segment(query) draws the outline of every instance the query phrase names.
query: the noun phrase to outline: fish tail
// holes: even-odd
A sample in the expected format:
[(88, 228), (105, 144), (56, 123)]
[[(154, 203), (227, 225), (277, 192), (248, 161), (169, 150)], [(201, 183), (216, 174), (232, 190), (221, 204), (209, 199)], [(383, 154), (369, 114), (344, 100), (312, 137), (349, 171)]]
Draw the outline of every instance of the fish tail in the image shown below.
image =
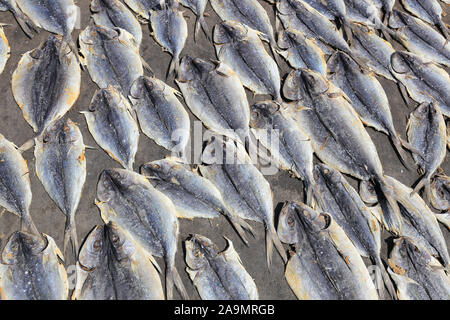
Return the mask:
[(33, 35), (32, 31), (33, 29), (36, 33), (37, 32), (37, 28), (31, 20), (27, 18), (24, 14), (16, 10), (12, 10), (12, 12), (16, 20), (24, 32), (30, 39), (33, 38), (34, 34)]
[(63, 254), (65, 257), (67, 252), (71, 244), (71, 248), (72, 252), (75, 256), (76, 257), (78, 253), (78, 240), (76, 230), (76, 226), (75, 222), (74, 217), (68, 217), (66, 220), (65, 228), (64, 233), (64, 240)]
[(167, 300), (172, 300), (173, 298), (173, 288), (176, 287), (179, 292), (184, 300), (188, 300), (189, 298), (183, 283), (182, 284), (181, 278), (174, 264), (173, 264), (167, 269), (166, 278), (166, 296)]
[(447, 41), (449, 38), (449, 36), (447, 26), (443, 23), (441, 19), (439, 19), (439, 26), (443, 34)]
[(398, 155), (403, 165), (409, 170), (411, 170), (411, 168), (407, 161), (407, 153), (403, 148), (404, 146), (402, 142), (395, 132), (391, 134), (391, 139)]
[(313, 191), (314, 191), (311, 183), (308, 183), (304, 182), (304, 186), (306, 193), (306, 204), (311, 207), (312, 207), (313, 201)]
[(36, 235), (39, 235), (40, 237), (40, 233), (34, 223), (34, 222), (28, 212), (27, 214), (22, 214), (21, 222), (21, 226), (20, 230), (23, 231)]
[(233, 227), (236, 231), (245, 244), (248, 246), (248, 241), (245, 235), (245, 230), (246, 230), (251, 233), (251, 234), (254, 238), (254, 232), (251, 226), (243, 219), (239, 217), (229, 215), (228, 218)]
[(201, 28), (209, 42), (210, 38), (210, 37), (208, 33), (208, 27), (203, 15), (199, 15), (201, 16), (197, 16), (195, 23), (194, 40), (196, 43), (197, 41), (199, 32)]
[[(277, 47), (278, 47), (275, 41), (271, 41), (269, 45), (270, 47), (271, 53), (273, 57), (275, 62), (279, 68), (281, 68), (279, 58), (278, 59)], [(282, 101), (277, 101), (280, 102)], [(280, 98), (281, 100), (281, 97)]]
[(34, 138), (32, 138), (28, 140), (17, 149), (21, 152), (22, 152), (26, 151), (33, 147), (35, 143)]
[[(389, 295), (393, 300), (397, 299), (397, 294), (393, 282), (388, 273), (380, 257), (379, 259), (379, 256), (376, 260), (376, 264), (377, 268), (375, 273), (376, 283), (381, 285), (381, 283), (383, 283), (387, 290)], [(381, 279), (379, 279), (379, 278), (381, 274)]]
[(179, 66), (179, 60), (178, 55), (174, 55), (170, 63), (169, 68), (166, 75), (166, 80), (168, 79), (169, 75), (173, 74), (176, 75), (178, 74)]
[(266, 230), (266, 260), (268, 268), (270, 269), (271, 264), (272, 260), (273, 246), (274, 245), (285, 263), (288, 261), (287, 256), (285, 250), (280, 241), (277, 235), (274, 227), (272, 225), (272, 227)]
[[(399, 206), (395, 196), (395, 193), (392, 186), (388, 185), (384, 179), (378, 179), (374, 184), (377, 189), (377, 196), (383, 212), (383, 216), (390, 231), (399, 235), (402, 227), (402, 218)], [(390, 210), (386, 205), (387, 203), (390, 207)], [(387, 200), (386, 204), (383, 200)]]
[(428, 186), (426, 185), (430, 185), (431, 181), (430, 180), (431, 178), (429, 174), (427, 174), (422, 177), (414, 188), (410, 195), (413, 195), (422, 189), (422, 188)]

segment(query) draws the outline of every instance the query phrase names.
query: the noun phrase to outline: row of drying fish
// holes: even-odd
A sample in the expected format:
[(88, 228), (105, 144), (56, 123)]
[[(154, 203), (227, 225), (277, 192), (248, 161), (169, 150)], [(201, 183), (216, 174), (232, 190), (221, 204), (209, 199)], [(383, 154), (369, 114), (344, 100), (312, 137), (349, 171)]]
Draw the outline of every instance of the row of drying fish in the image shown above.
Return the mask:
[[(274, 161), (283, 169), (291, 171), (305, 182), (306, 203), (330, 214), (321, 214), (304, 204), (286, 204), (276, 235), (271, 187), (254, 165), (218, 164), (199, 166), (199, 174), (182, 164), (168, 159), (142, 166), (142, 175), (132, 172), (140, 131), (131, 111), (135, 109), (142, 132), (183, 159), (190, 132), (188, 115), (175, 95), (182, 95), (158, 79), (144, 76), (144, 69), (149, 68), (138, 53), (143, 31), (120, 1), (92, 1), (93, 22), (79, 35), (81, 58), (72, 50), (70, 1), (61, 1), (61, 8), (41, 10), (19, 6), (33, 23), (63, 37), (51, 37), (38, 48), (24, 54), (13, 76), (13, 95), (37, 135), (35, 151), (37, 173), (45, 188), (67, 217), (65, 249), (71, 239), (74, 250), (78, 248), (74, 223), (74, 216), (86, 175), (84, 146), (80, 132), (70, 120), (60, 119), (74, 104), (80, 92), (79, 58), (99, 87), (85, 116), (90, 131), (98, 145), (128, 170), (106, 170), (101, 175), (97, 192), (98, 205), (107, 226), (96, 228), (82, 247), (79, 256), (79, 275), (75, 297), (122, 297), (141, 292), (140, 297), (163, 297), (159, 277), (134, 270), (132, 277), (126, 266), (112, 267), (99, 261), (114, 258), (120, 262), (142, 260), (144, 270), (157, 265), (152, 256), (162, 256), (166, 264), (166, 296), (171, 299), (174, 285), (185, 298), (186, 292), (174, 264), (178, 231), (177, 217), (213, 217), (224, 214), (245, 242), (245, 230), (253, 232), (244, 219), (263, 222), (266, 229), (267, 262), (269, 266), (273, 244), (286, 262), (286, 253), (280, 241), (296, 245), (287, 265), (286, 278), (299, 298), (377, 298), (378, 294), (359, 255), (368, 256), (379, 268), (381, 277), (391, 294), (395, 294), (389, 275), (394, 279), (400, 297), (419, 298), (448, 298), (448, 250), (436, 217), (448, 225), (448, 214), (434, 214), (414, 191), (384, 174), (375, 147), (361, 122), (389, 134), (401, 157), (404, 147), (412, 151), (424, 172), (424, 178), (415, 191), (424, 185), (433, 204), (445, 203), (445, 183), (430, 185), (430, 180), (445, 157), (446, 147), (445, 116), (448, 73), (418, 55), (395, 50), (370, 28), (378, 28), (395, 38), (411, 40), (412, 36), (399, 36), (406, 30), (421, 32), (419, 20), (398, 11), (391, 11), (389, 18), (414, 19), (394, 32), (371, 14), (355, 15), (334, 13), (353, 35), (352, 46), (347, 43), (326, 15), (322, 15), (305, 1), (278, 1), (277, 16), (285, 28), (276, 41), (267, 14), (257, 1), (245, 1), (238, 12), (233, 1), (211, 1), (213, 8), (224, 21), (214, 28), (213, 39), (219, 61), (210, 62), (188, 56), (178, 59), (187, 37), (187, 28), (176, 1), (155, 4), (148, 12), (150, 2), (128, 1), (128, 5), (144, 19), (150, 20), (155, 40), (174, 56), (169, 72), (176, 71), (176, 82), (190, 110), (209, 128), (244, 144), (250, 142), (250, 131), (267, 148), (271, 147), (270, 139), (277, 138), (282, 142), (279, 150), (270, 150)], [(231, 247), (220, 256), (209, 240), (196, 236), (187, 244), (189, 273), (202, 298), (256, 298), (257, 290)], [(11, 143), (5, 140), (6, 159), (14, 159), (1, 164), (8, 173), (2, 205), (22, 217), (25, 232), (13, 234), (7, 247), (16, 253), (43, 253), (42, 247), (52, 248), (53, 262), (61, 255), (48, 236), (39, 237), (29, 214), (31, 195), (23, 159)], [(408, 143), (403, 141), (394, 129), (386, 95), (376, 78), (358, 65), (367, 61), (374, 72), (403, 83), (413, 99), (423, 103), (411, 117)], [(379, 223), (403, 240), (397, 242), (386, 272), (380, 257)], [(205, 162), (214, 157), (214, 143), (224, 143), (226, 152), (235, 153), (239, 162), (248, 163), (248, 154), (230, 141), (212, 140), (205, 150)], [(282, 88), (276, 61), (265, 50), (262, 41), (269, 42), (274, 58), (279, 51), (296, 70), (288, 75)], [(362, 180), (362, 192), (369, 203), (379, 202), (379, 206), (368, 208), (337, 170)], [(261, 102), (249, 108), (244, 87), (258, 94), (271, 94), (276, 101)], [(126, 283), (137, 287), (110, 292), (123, 274), (140, 280)], [(66, 292), (60, 265), (56, 264), (54, 275), (60, 292)], [(27, 260), (17, 259), (8, 264), (21, 275)], [(58, 16), (60, 28), (49, 29), (42, 21)], [(279, 129), (279, 137), (265, 137), (260, 129)], [(404, 252), (426, 250), (412, 261)], [(313, 167), (313, 152), (326, 164)], [(205, 25), (204, 17), (199, 13), (196, 30)], [(37, 272), (30, 275), (32, 287), (41, 276)], [(233, 270), (232, 282), (222, 280), (229, 270)], [(29, 241), (40, 250), (26, 250)], [(434, 38), (445, 39), (430, 27)], [(293, 102), (284, 104), (280, 92)], [(425, 48), (439, 52), (436, 43)], [(194, 13), (203, 12), (204, 8), (192, 7)], [(174, 131), (179, 132), (179, 140), (173, 141)], [(302, 273), (315, 268), (321, 273)], [(324, 54), (333, 54), (326, 62)], [(24, 289), (18, 285), (9, 291)], [(109, 270), (97, 268), (100, 263)], [(247, 285), (235, 287), (239, 281)]]

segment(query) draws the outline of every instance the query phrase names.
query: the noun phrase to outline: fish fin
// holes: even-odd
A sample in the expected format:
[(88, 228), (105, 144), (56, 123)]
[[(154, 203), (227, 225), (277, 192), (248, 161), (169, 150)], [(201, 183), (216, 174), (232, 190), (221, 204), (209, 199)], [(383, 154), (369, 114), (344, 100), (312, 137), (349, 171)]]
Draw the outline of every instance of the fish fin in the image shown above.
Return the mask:
[[(381, 275), (381, 279), (376, 279), (376, 283), (384, 283), (385, 286), (391, 298), (395, 300), (397, 299), (397, 292), (394, 285), (392, 280), (389, 275), (381, 259), (377, 259), (376, 264)], [(379, 277), (378, 271), (377, 273), (376, 271), (375, 276), (375, 277)]]
[(12, 12), (16, 20), (21, 28), (24, 32), (30, 39), (34, 36), (32, 32), (32, 30), (36, 32), (37, 34), (38, 30), (38, 27), (27, 17), (22, 13), (17, 11), (18, 10), (13, 10)]
[(63, 255), (67, 257), (66, 253), (68, 252), (69, 245), (71, 244), (72, 253), (73, 253), (76, 258), (78, 255), (78, 241), (75, 222), (73, 217), (71, 218), (67, 218), (64, 233), (64, 239), (63, 244), (64, 242), (63, 251)]
[(184, 300), (188, 300), (190, 298), (189, 297), (183, 283), (182, 284), (181, 278), (177, 270), (173, 264), (172, 266), (168, 267), (168, 269), (166, 273), (166, 296), (167, 300), (172, 300), (173, 298), (173, 290), (174, 286), (175, 286), (181, 295)]
[[(383, 219), (386, 223), (390, 231), (396, 234), (400, 234), (402, 227), (402, 218), (397, 200), (395, 198), (395, 193), (392, 186), (388, 185), (388, 183), (383, 179), (379, 179), (378, 181), (374, 181), (375, 185), (377, 191), (381, 191), (381, 193), (377, 192), (378, 199), (382, 209), (383, 215)], [(383, 207), (380, 197), (383, 197), (387, 202), (391, 208), (390, 211), (388, 207)]]
[(159, 265), (153, 256), (154, 255), (148, 254), (148, 258), (152, 264), (161, 275), (162, 271)]
[(200, 29), (202, 29), (208, 41), (210, 41), (211, 40), (209, 35), (208, 32), (208, 27), (206, 22), (204, 18), (204, 16), (198, 16), (196, 19), (195, 23), (194, 40), (196, 42), (197, 42), (199, 31), (200, 33)]
[(409, 97), (408, 93), (405, 86), (399, 81), (398, 80), (398, 84), (400, 91), (400, 92), (404, 101), (405, 105), (409, 108), (410, 104), (411, 106), (411, 101)]
[[(280, 61), (278, 57), (277, 50), (278, 46), (277, 45), (273, 40), (270, 44), (270, 47), (271, 53), (276, 64), (277, 64), (278, 68), (281, 68), (280, 63)], [(279, 102), (281, 102), (280, 100)]]
[(408, 164), (407, 159), (407, 153), (403, 148), (404, 146), (401, 140), (398, 136), (396, 132), (392, 132), (394, 133), (391, 133), (391, 140), (400, 159), (400, 160), (405, 167), (406, 169), (410, 170), (412, 169), (410, 165)]
[(28, 140), (25, 143), (19, 147), (18, 149), (20, 152), (24, 152), (32, 148), (35, 144), (35, 142), (33, 138), (32, 138)]
[(152, 77), (154, 74), (154, 73), (152, 69), (148, 63), (141, 57), (140, 59), (144, 69), (151, 73)]
[(410, 195), (411, 196), (418, 192), (423, 187), (427, 187), (425, 186), (430, 185), (431, 181), (431, 175), (429, 174), (427, 174), (422, 177), (414, 188)]

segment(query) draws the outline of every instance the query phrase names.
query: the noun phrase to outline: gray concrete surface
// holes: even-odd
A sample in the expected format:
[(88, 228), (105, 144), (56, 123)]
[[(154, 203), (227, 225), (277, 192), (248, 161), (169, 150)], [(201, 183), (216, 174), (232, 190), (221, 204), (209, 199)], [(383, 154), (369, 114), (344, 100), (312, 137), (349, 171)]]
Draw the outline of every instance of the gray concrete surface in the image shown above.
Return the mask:
[[(265, 262), (265, 252), (264, 229), (262, 225), (250, 222), (256, 233), (256, 238), (250, 238), (247, 248), (223, 217), (212, 221), (200, 219), (192, 221), (186, 220), (180, 221), (180, 233), (176, 263), (191, 299), (200, 299), (186, 272), (182, 242), (192, 233), (198, 233), (210, 238), (221, 248), (225, 247), (224, 235), (231, 239), (245, 266), (249, 273), (255, 280), (261, 299), (296, 299), (283, 277), (284, 267), (281, 259), (275, 251), (272, 267), (269, 272)], [(105, 152), (97, 146), (89, 132), (84, 118), (79, 112), (87, 109), (97, 87), (91, 80), (87, 71), (82, 72), (82, 84), (80, 97), (67, 116), (79, 125), (86, 145), (97, 147), (86, 151), (87, 167), (87, 177), (76, 218), (78, 236), (81, 241), (95, 225), (102, 223), (98, 210), (94, 204), (98, 177), (103, 169), (120, 167), (120, 165), (107, 156)], [(4, 71), (0, 76), (0, 132), (17, 145), (21, 145), (33, 136), (33, 131), (25, 121), (11, 93), (11, 76), (22, 54), (36, 47), (48, 37), (48, 33), (42, 30), (31, 40), (26, 37), (10, 13), (4, 11), (0, 16), (0, 22), (8, 24), (5, 31), (11, 47), (11, 56)], [(23, 154), (29, 165), (33, 197), (31, 208), (31, 214), (39, 230), (52, 236), (62, 250), (64, 224), (65, 218), (53, 201), (48, 196), (36, 175), (32, 148)], [(368, 131), (376, 145), (385, 173), (394, 177), (407, 185), (412, 185), (420, 176), (414, 171), (407, 171), (401, 164), (387, 136), (368, 128)], [(148, 25), (142, 25), (144, 35), (141, 47), (141, 55), (153, 69), (158, 78), (164, 79), (171, 58), (169, 54), (162, 51), (151, 36)], [(286, 200), (303, 200), (302, 183), (285, 172), (280, 172), (274, 176), (266, 176), (272, 187), (274, 196), (274, 207)], [(402, 137), (406, 138), (406, 121), (411, 110), (404, 104), (396, 84), (380, 78), (389, 98), (395, 125)], [(197, 43), (193, 42), (193, 31), (195, 16), (186, 8), (184, 12), (189, 28), (189, 36), (181, 56), (187, 54), (205, 59), (215, 59), (214, 46), (201, 33)], [(169, 153), (141, 133), (135, 164), (136, 171), (143, 163), (165, 157)], [(5, 212), (0, 218), (0, 237), (4, 242), (11, 233), (19, 228), (19, 221), (16, 216)], [(81, 29), (85, 28), (90, 21), (89, 0), (78, 0), (77, 4), (81, 9)], [(206, 21), (211, 29), (220, 20), (208, 4)], [(274, 26), (274, 10), (266, 1), (260, 1), (267, 10)], [(283, 77), (291, 70), (283, 60), (281, 71)], [(249, 103), (268, 98), (259, 96), (255, 98), (248, 92)], [(443, 167), (445, 173), (450, 174), (450, 162), (447, 157)], [(70, 256), (65, 258), (67, 266), (74, 264), (74, 257)], [(449, 232), (442, 227), (448, 244), (450, 244)], [(387, 251), (386, 241), (383, 241), (383, 256), (386, 257)], [(169, 78), (168, 84), (176, 88), (173, 78)], [(73, 37), (77, 38), (80, 30), (75, 30)], [(356, 181), (349, 179), (356, 187)], [(413, 165), (412, 156), (408, 161)], [(383, 234), (384, 239), (390, 235)], [(160, 265), (164, 264), (160, 259)]]

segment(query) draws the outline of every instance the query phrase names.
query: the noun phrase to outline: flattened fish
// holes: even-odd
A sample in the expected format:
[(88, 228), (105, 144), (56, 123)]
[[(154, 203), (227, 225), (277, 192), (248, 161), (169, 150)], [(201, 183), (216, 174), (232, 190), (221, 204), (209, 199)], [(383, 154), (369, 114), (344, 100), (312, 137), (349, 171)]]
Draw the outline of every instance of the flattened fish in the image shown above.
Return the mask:
[(313, 150), (310, 139), (292, 118), (289, 114), (285, 112), (283, 105), (278, 105), (272, 101), (264, 101), (252, 105), (251, 110), (251, 118), (250, 125), (255, 136), (265, 148), (269, 150), (271, 156), (279, 168), (291, 171), (297, 177), (303, 180), (304, 184), (307, 203), (311, 203), (314, 185), (313, 168)]
[(349, 56), (342, 52), (335, 52), (327, 62), (330, 75), (328, 77), (336, 86), (340, 87), (350, 100), (353, 107), (365, 124), (374, 128), (377, 130), (389, 135), (403, 163), (407, 166), (407, 156), (405, 152), (402, 148), (404, 146), (408, 147), (408, 144), (401, 139), (394, 126), (389, 104), (389, 101), (383, 88), (374, 75), (366, 72), (363, 72), (357, 63)]
[(226, 64), (218, 62), (208, 62), (198, 58), (192, 58), (186, 55), (181, 61), (180, 72), (175, 80), (182, 93), (187, 105), (195, 116), (202, 121), (206, 127), (216, 132), (244, 142), (249, 134), (249, 126), (250, 114), (248, 102), (245, 90), (239, 78)]
[(21, 0), (15, 0), (18, 6), (25, 15), (30, 18), (34, 25), (54, 34), (62, 36), (64, 40), (68, 45), (72, 51), (73, 54), (75, 54), (78, 62), (78, 51), (77, 47), (73, 41), (71, 35), (77, 23), (79, 8), (75, 5), (73, 0), (41, 0), (37, 1)]
[(178, 75), (179, 67), (179, 60), (180, 54), (184, 47), (188, 34), (188, 30), (186, 20), (184, 19), (182, 11), (178, 10), (179, 4), (178, 0), (166, 0), (165, 7), (161, 10), (150, 10), (150, 19), (151, 27), (153, 31), (152, 34), (156, 42), (172, 55), (172, 59), (167, 73), (167, 77), (174, 72)]
[(245, 219), (250, 219), (264, 224), (266, 232), (266, 259), (269, 269), (271, 264), (273, 245), (274, 245), (285, 262), (287, 261), (286, 254), (276, 234), (274, 223), (273, 195), (270, 185), (261, 173), (251, 162), (249, 157), (241, 147), (236, 147), (232, 141), (225, 141), (212, 137), (203, 151), (203, 162), (212, 164), (199, 166), (200, 173), (214, 184), (221, 193), (223, 199), (228, 208)]
[(351, 54), (350, 49), (343, 37), (339, 32), (334, 24), (307, 3), (301, 0), (280, 0), (277, 4), (277, 16), (281, 21), (285, 29), (291, 28), (303, 32), (305, 36), (319, 40), (317, 43), (325, 54), (331, 54), (333, 51), (330, 46)]
[(160, 145), (169, 150), (177, 154), (180, 158), (185, 158), (185, 150), (189, 140), (190, 134), (190, 127), (189, 116), (185, 109), (175, 95), (182, 95), (177, 91), (163, 82), (153, 77), (152, 78), (141, 76), (132, 85), (129, 97), (136, 112), (139, 123), (143, 133)]
[(280, 214), (278, 225), (278, 235), (283, 242), (290, 244), (295, 244), (296, 251), (291, 253), (290, 258), (286, 266), (285, 276), (288, 283), (299, 300), (352, 300), (356, 299), (369, 300), (377, 300), (378, 296), (368, 271), (360, 255), (344, 232), (329, 214), (317, 212), (302, 203), (286, 202)]
[(212, 182), (205, 178), (199, 175), (187, 165), (182, 163), (180, 159), (172, 158), (153, 161), (143, 165), (140, 173), (147, 177), (155, 188), (163, 193), (171, 199), (176, 208), (179, 217), (191, 219), (198, 217), (203, 218), (214, 218), (221, 214), (226, 216), (246, 244), (247, 241), (242, 227), (252, 232), (252, 228), (241, 218), (227, 208), (220, 192)]
[(410, 239), (403, 237), (398, 239), (394, 240), (394, 246), (390, 254), (389, 262), (390, 272), (397, 285), (397, 290), (399, 299), (404, 300), (450, 300), (450, 278), (442, 268), (438, 261), (434, 258), (423, 248), (417, 245)]
[(89, 111), (81, 111), (85, 116), (88, 127), (97, 144), (105, 150), (109, 156), (118, 162), (124, 167), (132, 171), (136, 152), (138, 147), (139, 131), (138, 127), (131, 114), (131, 106), (127, 99), (122, 95), (116, 87), (109, 86), (105, 89), (100, 89), (96, 91), (89, 107)]
[(81, 133), (78, 127), (69, 119), (62, 119), (49, 126), (36, 140), (35, 152), (36, 164), (36, 173), (50, 197), (54, 200), (66, 217), (64, 240), (64, 254), (66, 254), (70, 241), (72, 245), (72, 252), (77, 254), (78, 244), (76, 230), (75, 215), (80, 199), (86, 176), (86, 170), (85, 147)]
[(0, 26), (0, 74), (2, 73), (8, 60), (10, 56), (10, 48), (8, 40), (4, 32), (4, 27), (1, 23)]
[(397, 79), (403, 83), (412, 99), (420, 103), (437, 103), (440, 110), (446, 117), (450, 116), (450, 77), (444, 69), (440, 68), (431, 61), (420, 57), (412, 53), (404, 51), (397, 51), (391, 55), (391, 65)]
[(96, 25), (99, 25), (111, 28), (117, 27), (125, 30), (132, 34), (139, 48), (142, 38), (142, 30), (138, 21), (130, 10), (118, 0), (92, 0), (90, 8), (93, 13), (92, 17)]
[(262, 40), (268, 40), (264, 34), (238, 22), (232, 21), (225, 21), (215, 26), (213, 38), (217, 56), (219, 60), (229, 66), (238, 76), (242, 82), (242, 84), (255, 94), (269, 94), (273, 96), (275, 100), (281, 102), (280, 87), (280, 76), (277, 64), (265, 50)]
[(22, 110), (24, 118), (32, 127), (35, 132), (39, 134), (52, 122), (62, 117), (73, 105), (79, 96), (81, 80), (81, 70), (74, 53), (67, 52), (67, 48), (59, 37), (51, 36), (37, 48), (25, 53), (20, 60), (17, 67), (12, 76), (12, 89), (13, 95), (17, 103)]
[(397, 81), (391, 71), (391, 56), (395, 51), (391, 44), (377, 35), (374, 29), (362, 24), (352, 23), (351, 28), (353, 32), (353, 40), (351, 45), (351, 49), (354, 56), (358, 56), (366, 61), (366, 66), (368, 67), (377, 74), (395, 82)]
[(152, 255), (163, 257), (166, 264), (166, 299), (172, 299), (174, 284), (183, 298), (188, 299), (187, 293), (175, 266), (175, 257), (177, 249), (177, 242), (179, 229), (176, 210), (171, 200), (159, 191), (155, 189), (145, 177), (131, 171), (122, 169), (103, 170), (100, 176), (97, 188), (97, 205), (100, 209), (102, 218), (106, 224), (112, 222), (133, 238), (136, 242)]
[[(431, 254), (436, 257), (440, 258), (446, 268), (448, 268), (450, 262), (450, 258), (446, 242), (437, 220), (436, 216), (417, 193), (411, 195), (412, 189), (406, 186), (392, 177), (386, 176), (386, 180), (391, 184), (397, 197), (403, 222), (401, 232), (397, 235), (411, 238), (416, 243), (427, 250)], [(385, 222), (383, 218), (378, 216), (375, 210), (374, 213), (385, 226), (388, 231), (391, 231), (389, 227)]]
[(442, 33), (446, 37), (444, 38), (449, 39), (447, 26), (445, 24), (442, 20), (443, 11), (441, 6), (437, 0), (401, 0), (402, 3), (406, 10), (421, 19), (431, 24), (439, 27)]
[(195, 28), (194, 35), (194, 41), (196, 41), (197, 40), (200, 27), (202, 28), (207, 38), (209, 39), (209, 36), (208, 27), (204, 18), (204, 13), (208, 0), (180, 0), (180, 3), (184, 6), (192, 10), (192, 11), (196, 16)]
[(413, 192), (418, 192), (424, 185), (428, 199), (432, 198), (430, 189), (431, 179), (445, 158), (447, 143), (446, 127), (444, 117), (438, 108), (433, 104), (427, 104), (425, 103), (416, 108), (411, 114), (407, 125), (408, 129), (407, 133), (409, 142), (414, 148), (420, 152), (419, 154), (413, 154), (413, 158), (423, 174), (422, 178), (415, 187)]
[(322, 51), (313, 38), (307, 38), (302, 32), (292, 29), (287, 29), (278, 33), (278, 47), (284, 50), (277, 50), (277, 52), (286, 59), (290, 66), (295, 69), (306, 68), (316, 71), (324, 75), (327, 73), (327, 67), (325, 57)]
[(410, 51), (425, 58), (431, 59), (435, 62), (446, 66), (450, 66), (450, 45), (446, 39), (437, 31), (426, 23), (401, 11), (394, 10), (389, 20), (390, 27), (395, 29), (394, 37)]
[(67, 275), (66, 271), (62, 263), (63, 257), (60, 251), (51, 237), (47, 235), (40, 236), (20, 231), (16, 231), (10, 237), (2, 253), (2, 261), (0, 265), (0, 287), (1, 285), (0, 298), (3, 300), (67, 300), (69, 289)]
[(134, 81), (144, 74), (142, 61), (139, 53), (139, 49), (136, 45), (133, 36), (128, 32), (122, 29), (118, 28), (113, 29), (92, 24), (79, 34), (80, 51), (84, 58), (84, 62), (93, 81), (101, 88), (105, 88), (109, 85), (117, 86), (126, 97)]
[(33, 36), (32, 30), (36, 30), (37, 28), (31, 20), (26, 16), (23, 13), (18, 7), (16, 1), (17, 0), (0, 0), (0, 11), (10, 11), (14, 16), (16, 20), (26, 35), (30, 38), (34, 37)]
[(185, 241), (186, 255), (186, 262), (187, 266), (186, 270), (200, 295), (203, 300), (258, 300), (259, 297), (257, 288), (252, 278), (245, 269), (238, 254), (235, 250), (232, 241), (226, 238), (228, 246), (224, 251), (220, 252), (215, 244), (209, 239), (203, 236), (195, 234)]
[(39, 236), (39, 233), (36, 228), (29, 213), (29, 209), (32, 197), (28, 166), (22, 155), (14, 144), (6, 139), (3, 135), (0, 134), (0, 205), (10, 212), (17, 215), (21, 218), (21, 230), (29, 232)]
[(137, 14), (141, 17), (147, 20), (151, 19), (150, 18), (150, 10), (160, 10), (164, 7), (165, 0), (124, 0), (125, 4), (129, 7)]
[(237, 21), (255, 30), (259, 31), (268, 38), (272, 51), (275, 58), (275, 52), (276, 44), (273, 29), (266, 11), (257, 0), (210, 0), (210, 4), (219, 17), (224, 21)]
[(355, 22), (359, 22), (376, 28), (380, 28), (384, 29), (386, 28), (383, 24), (380, 18), (381, 13), (379, 9), (371, 0), (342, 0), (345, 4), (346, 8), (346, 12), (349, 17), (349, 19)]
[(321, 164), (315, 166), (314, 170), (315, 186), (315, 198), (323, 211), (329, 213), (337, 223), (344, 231), (358, 251), (362, 256), (369, 257), (378, 268), (376, 276), (380, 277), (380, 271), (383, 280), (391, 296), (395, 297), (395, 289), (384, 266), (380, 255), (381, 243), (380, 235), (381, 231), (379, 223), (363, 202), (356, 191), (346, 180), (342, 174), (325, 165)]
[(283, 89), (283, 93), (286, 98), (293, 100), (301, 100), (304, 106), (295, 103), (288, 108), (294, 118), (310, 138), (315, 153), (324, 163), (339, 171), (349, 174), (361, 180), (375, 181), (379, 196), (387, 199), (394, 209), (393, 215), (386, 211), (386, 217), (393, 230), (401, 229), (400, 213), (397, 204), (394, 200), (395, 195), (385, 180), (382, 166), (375, 146), (363, 125), (358, 115), (343, 92), (320, 74), (307, 69), (298, 69), (290, 73), (286, 79)]
[(141, 248), (122, 230), (110, 222), (108, 225), (96, 226), (88, 235), (80, 251), (77, 264), (77, 273), (75, 290), (72, 295), (72, 300), (164, 300), (164, 294), (160, 278), (147, 253)]

